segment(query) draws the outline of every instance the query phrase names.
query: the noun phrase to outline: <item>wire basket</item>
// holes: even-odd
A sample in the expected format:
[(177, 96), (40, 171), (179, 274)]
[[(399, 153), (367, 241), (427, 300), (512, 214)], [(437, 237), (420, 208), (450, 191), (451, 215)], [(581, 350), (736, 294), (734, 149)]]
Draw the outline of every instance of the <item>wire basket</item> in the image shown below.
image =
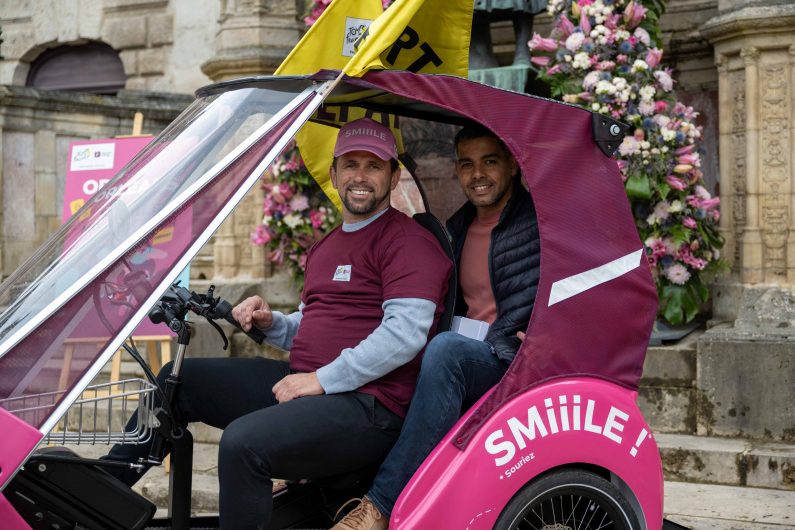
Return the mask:
[[(142, 379), (134, 378), (125, 380), (94, 385), (87, 387), (78, 400), (74, 402), (52, 430), (42, 441), (43, 444), (145, 444), (152, 438), (152, 428), (156, 426), (154, 395), (155, 386)], [(58, 391), (8, 399), (0, 401), (0, 406), (24, 421), (35, 425), (40, 423), (40, 417), (51, 412), (54, 406), (64, 395), (64, 391)], [(127, 423), (134, 413), (138, 419), (134, 426), (128, 428)]]

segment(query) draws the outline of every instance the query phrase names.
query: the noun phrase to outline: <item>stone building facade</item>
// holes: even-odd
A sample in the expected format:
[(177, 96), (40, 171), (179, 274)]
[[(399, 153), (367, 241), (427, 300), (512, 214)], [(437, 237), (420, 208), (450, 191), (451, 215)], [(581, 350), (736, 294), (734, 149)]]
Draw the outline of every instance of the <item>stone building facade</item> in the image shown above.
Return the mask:
[[(71, 139), (105, 137), (129, 133), (133, 111), (145, 111), (144, 132), (156, 133), (186, 105), (193, 90), (212, 81), (272, 72), (303, 32), (304, 0), (26, 0), (0, 0), (0, 23), (5, 41), (0, 48), (0, 121), (3, 207), (0, 240), (2, 275), (9, 275), (57, 225), (63, 184), (65, 147)], [(732, 262), (733, 276), (718, 296), (716, 310), (720, 318), (734, 319), (742, 300), (740, 285), (795, 285), (795, 188), (791, 155), (795, 141), (795, 91), (795, 27), (792, 2), (777, 0), (669, 0), (663, 22), (667, 62), (674, 68), (681, 98), (701, 111), (705, 134), (705, 179), (722, 197), (722, 228), (727, 241), (725, 255)], [(48, 50), (90, 42), (105, 43), (118, 53), (126, 79), (119, 96), (82, 96), (38, 91), (26, 85), (30, 68)], [(248, 245), (248, 234), (258, 215), (258, 190), (248, 198), (194, 263), (194, 278), (261, 279), (272, 275), (261, 252)], [(450, 212), (458, 198), (452, 173), (441, 159), (434, 166), (431, 199), (441, 205), (441, 216)], [(508, 64), (513, 56), (512, 32), (506, 23), (491, 28), (497, 59)], [(551, 21), (545, 15), (537, 17), (535, 29), (544, 35)]]

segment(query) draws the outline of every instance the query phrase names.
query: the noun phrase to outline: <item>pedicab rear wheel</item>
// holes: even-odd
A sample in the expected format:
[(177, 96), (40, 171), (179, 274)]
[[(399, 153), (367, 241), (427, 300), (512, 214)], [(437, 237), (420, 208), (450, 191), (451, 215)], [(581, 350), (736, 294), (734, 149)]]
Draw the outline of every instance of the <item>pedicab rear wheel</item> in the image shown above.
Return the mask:
[(529, 483), (514, 496), (502, 512), (495, 526), (496, 530), (594, 530), (599, 529), (622, 530), (634, 530), (640, 528), (634, 513), (627, 500), (614, 484), (590, 471), (570, 469), (552, 472)]

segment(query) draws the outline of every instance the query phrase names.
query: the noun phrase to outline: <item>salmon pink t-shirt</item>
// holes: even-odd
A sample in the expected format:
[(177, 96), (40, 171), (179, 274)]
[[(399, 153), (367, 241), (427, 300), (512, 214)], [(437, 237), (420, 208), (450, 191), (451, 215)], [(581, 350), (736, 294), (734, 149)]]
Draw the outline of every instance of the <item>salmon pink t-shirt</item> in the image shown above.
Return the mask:
[(460, 258), (459, 271), (459, 279), (464, 300), (468, 308), (466, 316), (471, 319), (480, 320), (492, 324), (496, 318), (497, 309), (492, 287), (489, 266), (491, 231), (498, 224), (501, 212), (498, 212), (494, 215), (482, 218), (476, 217), (469, 227)]
[[(290, 351), (290, 368), (302, 372), (312, 372), (336, 359), (343, 349), (355, 347), (380, 325), (384, 314), (382, 307), (383, 301), (400, 298), (421, 298), (437, 304), (431, 334), (443, 309), (444, 296), (452, 264), (433, 235), (403, 213), (391, 209), (368, 225), (351, 233), (336, 228), (313, 247), (308, 256), (302, 300), (304, 304), (302, 319)], [(419, 353), (414, 359), (380, 378), (356, 390), (373, 395), (387, 408), (400, 416), (404, 416), (415, 386), (421, 359)]]

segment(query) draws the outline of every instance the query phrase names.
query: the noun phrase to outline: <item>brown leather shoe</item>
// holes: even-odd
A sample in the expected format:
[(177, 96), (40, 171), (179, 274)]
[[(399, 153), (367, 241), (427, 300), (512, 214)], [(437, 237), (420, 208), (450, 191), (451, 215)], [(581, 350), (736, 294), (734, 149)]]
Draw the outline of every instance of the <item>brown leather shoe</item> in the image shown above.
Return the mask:
[(355, 498), (351, 501), (360, 501), (360, 503), (330, 530), (387, 530), (388, 526), (388, 518), (384, 517), (373, 503), (366, 496), (360, 500)]

